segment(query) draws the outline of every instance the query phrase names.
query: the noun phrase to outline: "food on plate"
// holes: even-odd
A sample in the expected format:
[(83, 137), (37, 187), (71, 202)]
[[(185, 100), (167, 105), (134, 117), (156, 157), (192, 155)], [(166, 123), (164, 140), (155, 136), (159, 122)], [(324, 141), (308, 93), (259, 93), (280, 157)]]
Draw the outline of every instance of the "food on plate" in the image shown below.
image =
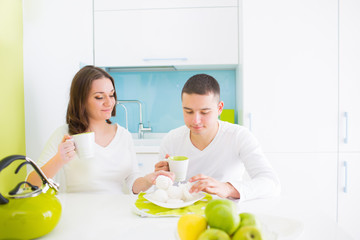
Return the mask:
[(240, 222), (240, 218), (237, 212), (236, 206), (231, 200), (225, 199), (216, 199), (210, 201), (207, 205), (205, 209), (205, 214), (208, 224), (211, 228), (215, 228), (220, 229), (224, 231), (230, 235), (234, 233), (238, 229)]
[(198, 239), (196, 240), (229, 240), (231, 239), (229, 235), (224, 231), (219, 229), (211, 228), (210, 228), (201, 233)]
[(172, 179), (168, 177), (163, 175), (159, 175), (156, 179), (155, 182), (157, 183), (155, 184), (158, 189), (160, 189), (167, 190), (171, 185), (172, 187), (173, 183)]
[(207, 227), (207, 223), (205, 217), (202, 216), (197, 214), (185, 214), (180, 217), (177, 224), (177, 230), (180, 240), (197, 240), (200, 234), (205, 231)]
[(242, 226), (244, 227), (240, 227), (239, 230), (237, 230), (232, 239), (235, 240), (262, 240), (262, 235), (258, 227), (252, 226)]
[(163, 202), (167, 202), (167, 201), (169, 198), (166, 190), (162, 189), (158, 189), (152, 193), (151, 194), (152, 199), (154, 199), (156, 201)]
[(178, 186), (173, 184), (172, 180), (165, 176), (161, 175), (156, 178), (156, 185), (158, 189), (152, 193), (149, 194), (152, 199), (159, 202), (170, 203), (179, 203), (186, 202), (194, 200), (197, 196), (194, 192), (192, 195), (189, 191), (192, 185), (188, 182), (183, 184), (181, 184)]
[(180, 186), (181, 190), (182, 188), (183, 194), (183, 198), (181, 198), (185, 201), (190, 201), (194, 199), (194, 195), (189, 192), (190, 189), (192, 185), (190, 182), (186, 182), (188, 183), (182, 184)]
[(174, 199), (182, 199), (183, 197), (183, 192), (181, 188), (177, 186), (170, 186), (167, 190), (167, 191), (169, 198)]

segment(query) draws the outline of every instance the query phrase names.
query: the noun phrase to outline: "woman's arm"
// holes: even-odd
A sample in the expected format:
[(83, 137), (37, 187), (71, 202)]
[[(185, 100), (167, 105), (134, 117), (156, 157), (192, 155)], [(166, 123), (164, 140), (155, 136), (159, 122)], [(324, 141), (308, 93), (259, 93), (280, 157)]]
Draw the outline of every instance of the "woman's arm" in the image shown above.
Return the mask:
[[(75, 147), (73, 142), (71, 141), (66, 141), (66, 140), (71, 138), (70, 136), (66, 134), (63, 138), (61, 142), (58, 147), (58, 150), (54, 157), (53, 157), (42, 166), (41, 169), (48, 178), (53, 178), (65, 164), (74, 159), (75, 155)], [(43, 183), (37, 173), (33, 171), (29, 175), (27, 179), (29, 182), (35, 185), (39, 186)]]

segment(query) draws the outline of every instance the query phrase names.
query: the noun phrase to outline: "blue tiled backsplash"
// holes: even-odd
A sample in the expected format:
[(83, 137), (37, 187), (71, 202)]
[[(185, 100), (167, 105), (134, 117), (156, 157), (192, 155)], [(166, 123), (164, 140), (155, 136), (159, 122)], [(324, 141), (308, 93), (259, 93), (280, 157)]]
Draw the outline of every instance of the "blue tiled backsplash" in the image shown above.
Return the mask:
[[(219, 82), (221, 90), (221, 100), (224, 101), (224, 109), (235, 109), (235, 101), (236, 77), (235, 70), (208, 70), (200, 71), (186, 71), (142, 72), (109, 72), (115, 81), (115, 84), (118, 100), (140, 100), (143, 106), (142, 113), (143, 122), (145, 127), (151, 126), (152, 132), (161, 133), (165, 133), (184, 124), (183, 119), (181, 103), (181, 91), (186, 81), (192, 76), (196, 74), (203, 73), (211, 75)], [(139, 106), (135, 103), (126, 103), (125, 106), (127, 110), (128, 124), (128, 130), (133, 133), (138, 133), (139, 115)], [(125, 109), (118, 105), (117, 108), (117, 114), (111, 120), (124, 127), (126, 126)]]

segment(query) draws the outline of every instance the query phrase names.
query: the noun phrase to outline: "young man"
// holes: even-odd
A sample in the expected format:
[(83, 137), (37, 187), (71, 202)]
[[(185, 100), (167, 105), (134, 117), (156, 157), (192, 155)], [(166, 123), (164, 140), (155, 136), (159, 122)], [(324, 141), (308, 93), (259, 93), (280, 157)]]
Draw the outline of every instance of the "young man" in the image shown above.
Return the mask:
[[(223, 198), (233, 198), (243, 200), (266, 197), (276, 195), (280, 193), (280, 184), (276, 174), (263, 153), (258, 142), (247, 128), (241, 126), (217, 120), (223, 109), (224, 104), (220, 99), (220, 88), (218, 82), (211, 76), (204, 74), (199, 74), (191, 77), (185, 84), (181, 93), (184, 121), (186, 126), (182, 126), (169, 132), (162, 142), (160, 150), (160, 157), (163, 158), (169, 156), (188, 156), (189, 162), (187, 177), (191, 177), (189, 181), (194, 183), (190, 191), (195, 192), (203, 191), (211, 194), (215, 194)], [(155, 166), (155, 170), (165, 170), (169, 171), (168, 163), (165, 161), (160, 161)], [(250, 175), (250, 180), (244, 180), (243, 175), (245, 171)]]

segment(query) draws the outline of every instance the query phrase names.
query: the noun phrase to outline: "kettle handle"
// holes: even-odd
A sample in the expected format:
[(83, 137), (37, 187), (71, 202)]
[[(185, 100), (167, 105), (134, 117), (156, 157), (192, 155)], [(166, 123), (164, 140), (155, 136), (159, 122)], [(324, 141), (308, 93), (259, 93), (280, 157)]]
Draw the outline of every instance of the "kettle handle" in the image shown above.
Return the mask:
[[(25, 160), (25, 162), (21, 163), (17, 168), (14, 173), (17, 174), (21, 168), (22, 167), (27, 164), (30, 164), (35, 170), (41, 178), (43, 184), (49, 184), (51, 188), (53, 188), (57, 193), (58, 189), (58, 185), (50, 179), (49, 180), (46, 176), (33, 160), (25, 156), (21, 155), (11, 155), (7, 157), (6, 157), (0, 161), (0, 172), (16, 160)], [(3, 197), (0, 192), (0, 204), (4, 204), (8, 203), (9, 200), (4, 197)]]
[(0, 172), (13, 162), (13, 161), (18, 160), (26, 160), (26, 157), (22, 155), (11, 155), (7, 157), (6, 157), (0, 161)]

